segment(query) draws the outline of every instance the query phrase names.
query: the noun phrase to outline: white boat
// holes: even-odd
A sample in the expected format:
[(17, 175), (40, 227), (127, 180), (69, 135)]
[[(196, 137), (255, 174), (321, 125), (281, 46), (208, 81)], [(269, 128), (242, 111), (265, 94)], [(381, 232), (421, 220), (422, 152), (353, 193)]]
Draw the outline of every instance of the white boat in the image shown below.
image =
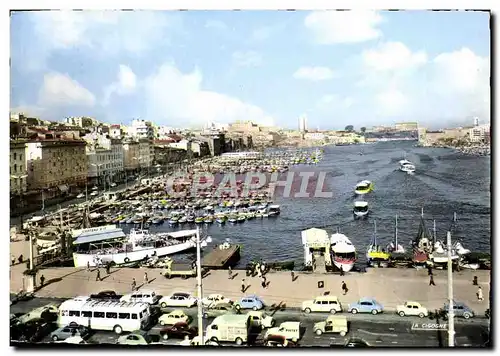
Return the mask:
[(367, 180), (363, 180), (356, 185), (355, 189), (355, 193), (358, 195), (363, 195), (368, 193), (372, 191), (373, 189), (373, 184), (371, 181)]
[[(433, 263), (443, 264), (444, 263), (448, 263), (448, 252), (446, 248), (445, 250), (443, 243), (439, 242), (441, 241), (436, 241), (434, 244), (434, 248), (432, 253), (429, 255), (430, 259)], [(452, 261), (457, 260), (458, 260), (460, 256), (456, 253), (455, 249), (452, 246), (451, 253), (451, 257)]]
[(376, 266), (387, 267), (390, 256), (390, 254), (384, 250), (378, 245), (377, 240), (377, 234), (376, 223), (374, 220), (374, 232), (372, 240), (370, 244), (367, 249), (366, 257), (367, 261), (370, 266)]
[(355, 201), (353, 209), (353, 213), (355, 217), (364, 217), (364, 216), (368, 215), (369, 211), (368, 202), (364, 201)]
[(279, 215), (280, 213), (280, 205), (274, 204), (276, 205), (270, 205), (268, 209), (269, 209), (268, 214), (270, 216)]
[(387, 251), (390, 253), (399, 253), (403, 254), (406, 252), (405, 251), (404, 247), (400, 244), (398, 244), (398, 217), (396, 214), (395, 223), (395, 227), (394, 242), (391, 242), (387, 247)]
[[(114, 232), (108, 231), (104, 233), (83, 233), (79, 235), (73, 243), (76, 247), (76, 251), (73, 256), (75, 267), (87, 267), (87, 262), (92, 266), (99, 266), (111, 262), (119, 265), (143, 260), (149, 257), (156, 256), (160, 257), (177, 253), (191, 249), (196, 247), (196, 230), (183, 230), (175, 232), (166, 233), (150, 234), (148, 231), (131, 229), (129, 236), (125, 236), (122, 230), (115, 228)], [(207, 238), (202, 240), (202, 244), (206, 246), (207, 242), (212, 241)]]
[(460, 264), (459, 264), (461, 268), (468, 269), (476, 270), (479, 269), (480, 265), (477, 263), (470, 263), (460, 262)]
[(330, 241), (331, 245), (332, 257), (333, 262), (336, 267), (346, 272), (350, 271), (353, 267), (356, 260), (356, 251), (354, 246), (346, 235), (340, 233), (336, 233), (331, 235)]
[(409, 173), (414, 173), (416, 169), (414, 164), (411, 162), (405, 159), (399, 161), (400, 166), (399, 169), (404, 172)]
[(454, 246), (454, 250), (455, 249), (457, 254), (461, 256), (468, 254), (471, 252), (470, 250), (463, 247), (463, 246), (460, 242), (456, 242)]

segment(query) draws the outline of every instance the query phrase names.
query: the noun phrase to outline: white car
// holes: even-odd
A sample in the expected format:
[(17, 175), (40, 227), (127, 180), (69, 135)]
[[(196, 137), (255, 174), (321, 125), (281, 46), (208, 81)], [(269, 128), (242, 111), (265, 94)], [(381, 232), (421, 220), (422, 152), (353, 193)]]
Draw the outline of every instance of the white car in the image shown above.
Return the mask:
[(127, 294), (121, 297), (120, 301), (125, 302), (140, 302), (144, 303), (155, 304), (160, 300), (161, 296), (157, 295), (155, 291), (147, 290), (141, 290), (128, 294)]
[(190, 320), (191, 322), (191, 317), (186, 314), (185, 314), (183, 310), (175, 310), (170, 313), (161, 315), (158, 321), (162, 326), (165, 325), (174, 325), (181, 322), (189, 324)]
[(92, 196), (97, 196), (99, 194), (98, 191), (94, 191), (89, 194)]
[(398, 314), (402, 317), (407, 316), (418, 316), (421, 318), (428, 316), (428, 312), (427, 308), (423, 307), (420, 303), (411, 301), (407, 301), (404, 305), (398, 305), (396, 309)]
[(190, 308), (197, 305), (197, 298), (193, 297), (187, 293), (174, 293), (170, 296), (166, 296), (160, 299), (159, 304), (162, 308), (171, 307), (171, 306), (178, 307), (185, 307)]
[(112, 187), (116, 187), (117, 184), (115, 183), (111, 183), (110, 186)]
[(202, 299), (202, 302), (203, 306), (209, 306), (209, 305), (221, 302), (226, 303), (232, 303), (232, 301), (219, 294), (212, 294)]
[(86, 197), (85, 196), (85, 194), (83, 193), (79, 193), (81, 194), (78, 194), (76, 198), (79, 199)]

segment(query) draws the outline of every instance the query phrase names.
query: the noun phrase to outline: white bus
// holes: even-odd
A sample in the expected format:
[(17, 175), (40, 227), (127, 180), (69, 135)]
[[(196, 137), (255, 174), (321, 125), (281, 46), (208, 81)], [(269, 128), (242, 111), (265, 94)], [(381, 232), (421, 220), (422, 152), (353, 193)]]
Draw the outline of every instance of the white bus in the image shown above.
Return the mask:
[(151, 316), (149, 305), (148, 303), (136, 303), (113, 301), (88, 300), (81, 298), (64, 301), (59, 307), (58, 324), (61, 327), (74, 323), (96, 330), (112, 330), (119, 335), (124, 331), (130, 332), (140, 330), (149, 324)]

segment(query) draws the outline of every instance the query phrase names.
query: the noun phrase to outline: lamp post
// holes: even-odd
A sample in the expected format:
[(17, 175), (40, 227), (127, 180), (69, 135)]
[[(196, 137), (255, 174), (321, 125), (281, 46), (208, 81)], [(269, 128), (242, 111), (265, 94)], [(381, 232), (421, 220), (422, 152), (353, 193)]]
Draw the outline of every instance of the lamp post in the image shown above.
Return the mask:
[(203, 335), (203, 308), (202, 301), (203, 297), (202, 282), (202, 277), (201, 254), (201, 247), (205, 247), (209, 243), (212, 241), (210, 235), (202, 242), (200, 242), (200, 230), (198, 225), (197, 227), (196, 235), (197, 257), (197, 262), (196, 266), (197, 272), (197, 289), (198, 301), (197, 305), (198, 309), (198, 335), (200, 344), (202, 345), (204, 344)]
[(448, 263), (448, 296), (449, 300), (448, 319), (448, 347), (454, 347), (454, 339), (455, 335), (454, 322), (454, 312), (453, 289), (453, 282), (452, 259), (452, 255), (451, 248), (452, 250), (451, 237), (451, 233), (449, 230), (447, 233)]

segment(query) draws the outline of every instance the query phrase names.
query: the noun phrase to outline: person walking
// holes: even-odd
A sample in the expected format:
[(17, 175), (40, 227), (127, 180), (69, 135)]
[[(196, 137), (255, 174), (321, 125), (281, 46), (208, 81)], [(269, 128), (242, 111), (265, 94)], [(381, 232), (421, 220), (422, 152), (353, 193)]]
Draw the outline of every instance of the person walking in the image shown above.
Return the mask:
[(479, 277), (475, 276), (473, 278), (473, 285), (477, 286), (478, 284), (478, 278)]
[(294, 271), (291, 271), (291, 279), (293, 283), (295, 280), (295, 275)]
[(342, 264), (340, 267), (340, 276), (344, 276), (345, 275), (344, 271), (342, 267)]
[(346, 281), (342, 281), (341, 287), (343, 292), (343, 295), (346, 295), (348, 291), (348, 288), (345, 282)]
[(241, 292), (244, 293), (246, 288), (245, 281), (244, 277), (241, 282)]
[(101, 281), (101, 277), (99, 268), (98, 267), (96, 277), (96, 281)]
[(144, 284), (147, 285), (149, 283), (148, 276), (147, 272), (145, 272), (144, 275)]
[(110, 274), (111, 264), (112, 263), (107, 263), (106, 266), (106, 272), (108, 276)]
[(483, 292), (481, 287), (479, 286), (476, 294), (477, 296), (478, 301), (482, 301), (484, 300), (483, 296)]
[(133, 293), (136, 289), (137, 284), (135, 279), (134, 277), (131, 285), (132, 289), (132, 291)]
[(429, 277), (429, 286), (435, 286), (435, 283), (433, 278), (433, 274), (430, 274)]
[(265, 277), (263, 275), (261, 278), (261, 282), (262, 288), (266, 288), (267, 286), (267, 282)]
[(228, 268), (228, 279), (230, 279), (231, 281), (232, 277), (232, 270), (230, 266)]
[(87, 265), (87, 271), (90, 272), (90, 263), (88, 260)]
[(40, 276), (41, 287), (43, 287), (44, 286), (45, 278), (43, 274), (42, 274), (41, 278)]

